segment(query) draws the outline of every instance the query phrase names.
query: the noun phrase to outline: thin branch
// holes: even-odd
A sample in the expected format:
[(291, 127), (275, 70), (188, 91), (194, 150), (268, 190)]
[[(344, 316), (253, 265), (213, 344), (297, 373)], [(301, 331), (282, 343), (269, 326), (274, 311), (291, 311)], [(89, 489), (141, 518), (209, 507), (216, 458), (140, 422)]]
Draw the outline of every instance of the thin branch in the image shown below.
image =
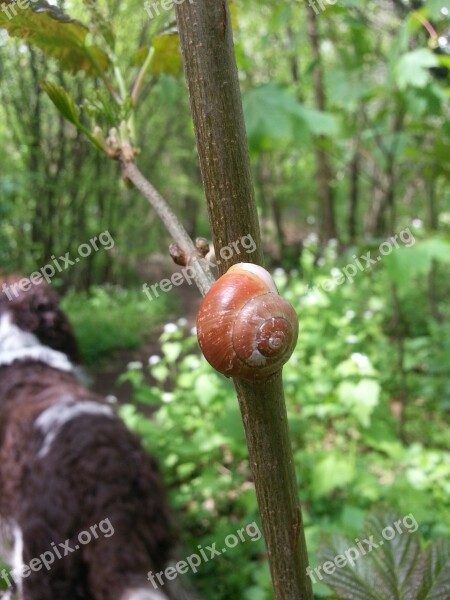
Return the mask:
[(177, 217), (165, 200), (140, 171), (133, 162), (121, 160), (123, 175), (128, 178), (149, 202), (164, 224), (174, 241), (184, 253), (187, 259), (188, 264), (194, 271), (194, 278), (197, 286), (203, 296), (205, 295), (215, 280), (207, 261), (199, 256), (196, 247)]
[(139, 94), (141, 91), (142, 85), (144, 81), (145, 76), (148, 70), (154, 55), (154, 49), (155, 48), (151, 47), (145, 60), (141, 68), (134, 84), (131, 94), (131, 98), (134, 106), (136, 105)]

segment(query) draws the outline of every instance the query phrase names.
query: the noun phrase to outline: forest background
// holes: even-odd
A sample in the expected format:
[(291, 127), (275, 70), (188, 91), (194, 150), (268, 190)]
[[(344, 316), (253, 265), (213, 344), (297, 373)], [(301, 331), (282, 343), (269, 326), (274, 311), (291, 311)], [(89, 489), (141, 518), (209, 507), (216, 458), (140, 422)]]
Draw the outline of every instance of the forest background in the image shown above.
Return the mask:
[[(450, 275), (450, 4), (445, 0), (340, 0), (334, 3), (239, 0), (231, 3), (236, 50), (257, 201), (268, 265), (280, 290), (299, 311), (300, 341), (285, 371), (288, 412), (311, 564), (315, 567), (336, 548), (351, 547), (367, 516), (382, 529), (380, 515), (413, 516), (418, 524), (417, 544), (425, 551), (434, 540), (450, 539), (450, 468), (448, 422), (450, 407)], [(154, 284), (176, 270), (168, 257), (169, 237), (144, 199), (121, 180), (118, 165), (100, 155), (87, 139), (59, 114), (40, 84), (49, 80), (69, 90), (80, 109), (87, 129), (100, 112), (108, 123), (108, 98), (97, 77), (87, 78), (85, 71), (68, 73), (63, 60), (56, 61), (31, 44), (9, 36), (6, 29), (12, 21), (3, 10), (0, 21), (0, 267), (6, 271), (18, 271), (27, 276), (65, 255), (78, 256), (81, 245), (104, 233), (105, 244), (66, 269), (56, 269), (51, 284), (62, 293), (93, 378), (113, 359), (123, 372), (120, 385), (108, 379), (120, 400), (123, 419), (143, 436), (147, 448), (160, 457), (182, 528), (184, 554), (259, 520), (239, 412), (229, 384), (201, 359), (192, 330), (198, 299), (187, 284), (151, 300), (142, 292), (143, 283)], [(104, 35), (98, 23), (105, 23), (117, 63), (125, 73), (137, 74), (151, 46), (154, 54), (141, 89), (144, 97), (135, 120), (139, 168), (171, 204), (191, 236), (210, 236), (173, 11), (131, 0), (108, 2), (66, 2), (61, 8), (90, 27), (92, 39)], [(191, 584), (211, 600), (268, 600), (271, 593), (263, 540), (240, 544), (218, 560), (204, 563)], [(313, 586), (317, 598), (346, 593), (317, 581)], [(120, 399), (122, 385), (134, 389)]]

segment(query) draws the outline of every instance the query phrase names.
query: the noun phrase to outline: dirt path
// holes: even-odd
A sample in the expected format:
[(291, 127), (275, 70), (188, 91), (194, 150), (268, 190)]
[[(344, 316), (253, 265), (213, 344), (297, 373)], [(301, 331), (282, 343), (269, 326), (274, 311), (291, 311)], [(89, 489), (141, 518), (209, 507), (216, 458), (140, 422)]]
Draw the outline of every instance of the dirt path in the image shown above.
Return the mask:
[[(96, 392), (103, 396), (114, 395), (120, 404), (132, 401), (132, 387), (128, 382), (120, 384), (116, 381), (120, 375), (126, 371), (127, 364), (136, 360), (146, 365), (150, 356), (161, 354), (158, 339), (163, 330), (164, 322), (143, 346), (137, 348), (118, 350), (112, 353), (104, 365), (89, 369), (88, 373), (91, 379), (89, 387)], [(195, 325), (198, 308), (201, 298), (196, 286), (184, 284), (176, 289), (180, 300), (180, 307), (179, 314), (175, 316), (174, 321), (180, 318), (185, 318), (187, 322), (185, 327), (187, 332)], [(155, 282), (165, 277), (170, 277), (171, 273), (178, 270), (171, 261), (162, 261), (158, 260), (156, 265), (153, 261), (141, 275), (143, 281)], [(150, 385), (155, 383), (147, 372), (145, 381)]]

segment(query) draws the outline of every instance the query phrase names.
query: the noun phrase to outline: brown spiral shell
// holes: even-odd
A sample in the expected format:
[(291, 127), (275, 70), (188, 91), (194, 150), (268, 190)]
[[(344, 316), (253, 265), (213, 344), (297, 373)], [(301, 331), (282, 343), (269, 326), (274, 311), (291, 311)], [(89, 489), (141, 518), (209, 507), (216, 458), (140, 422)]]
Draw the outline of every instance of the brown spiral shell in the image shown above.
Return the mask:
[(250, 263), (240, 263), (230, 268), (211, 288), (201, 303), (197, 319), (197, 333), (200, 346), (207, 361), (218, 371), (227, 376), (251, 379), (263, 379), (281, 369), (294, 350), (298, 334), (298, 319), (295, 311), (289, 303), (281, 297), (269, 273), (261, 267)]

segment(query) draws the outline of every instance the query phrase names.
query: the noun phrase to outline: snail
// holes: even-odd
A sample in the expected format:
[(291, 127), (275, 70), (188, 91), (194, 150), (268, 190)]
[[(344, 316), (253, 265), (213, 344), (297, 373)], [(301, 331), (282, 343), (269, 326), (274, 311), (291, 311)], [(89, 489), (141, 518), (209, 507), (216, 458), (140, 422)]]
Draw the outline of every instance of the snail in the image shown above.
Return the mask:
[(280, 296), (273, 280), (268, 272), (262, 267), (249, 263), (240, 263), (233, 266), (215, 282), (202, 301), (197, 318), (197, 332), (199, 344), (206, 359), (216, 370), (227, 376), (251, 379), (264, 379), (281, 369), (291, 355), (295, 347), (298, 334), (298, 318), (292, 306)]

